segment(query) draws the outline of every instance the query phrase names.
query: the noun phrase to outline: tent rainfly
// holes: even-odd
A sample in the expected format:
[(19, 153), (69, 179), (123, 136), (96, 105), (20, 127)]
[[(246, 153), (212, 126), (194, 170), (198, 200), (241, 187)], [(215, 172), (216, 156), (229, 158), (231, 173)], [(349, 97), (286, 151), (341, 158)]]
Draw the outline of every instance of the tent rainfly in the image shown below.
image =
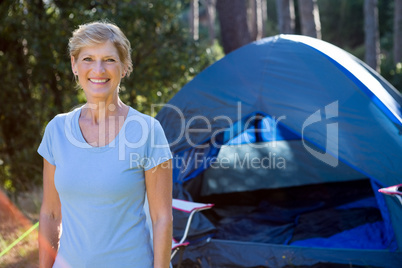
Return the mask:
[[(164, 129), (174, 155), (174, 197), (207, 203), (215, 203), (214, 208), (200, 216), (190, 232), (192, 240), (182, 256), (184, 264), (206, 267), (324, 267), (331, 263), (343, 267), (399, 267), (402, 262), (402, 207), (397, 199), (377, 193), (379, 188), (402, 183), (402, 97), (385, 79), (361, 61), (338, 47), (317, 39), (294, 35), (279, 35), (251, 43), (229, 54), (206, 69), (181, 89), (156, 116)], [(175, 234), (180, 236), (180, 216), (176, 216)]]

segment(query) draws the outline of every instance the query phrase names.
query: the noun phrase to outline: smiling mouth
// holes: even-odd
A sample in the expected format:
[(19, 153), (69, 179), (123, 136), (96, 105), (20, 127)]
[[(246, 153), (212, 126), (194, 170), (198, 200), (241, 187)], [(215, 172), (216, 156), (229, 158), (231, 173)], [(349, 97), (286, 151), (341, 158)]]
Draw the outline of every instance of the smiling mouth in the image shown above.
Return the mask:
[(109, 81), (111, 79), (90, 79), (88, 80), (94, 83), (105, 83)]

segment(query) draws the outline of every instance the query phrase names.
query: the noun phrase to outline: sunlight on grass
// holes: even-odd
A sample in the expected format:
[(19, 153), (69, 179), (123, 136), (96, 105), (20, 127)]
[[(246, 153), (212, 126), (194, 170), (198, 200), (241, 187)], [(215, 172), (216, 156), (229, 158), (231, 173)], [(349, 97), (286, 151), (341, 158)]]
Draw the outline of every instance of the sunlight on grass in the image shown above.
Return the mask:
[[(10, 203), (8, 204), (3, 202), (0, 206), (0, 256), (0, 268), (18, 268), (16, 267), (33, 268), (38, 267), (38, 233), (37, 224), (33, 224), (38, 221), (39, 211), (39, 207), (41, 196), (41, 190), (37, 189), (31, 193), (28, 193), (19, 198), (21, 209), (24, 215), (29, 217), (30, 220), (16, 216), (15, 211), (16, 207)], [(15, 244), (11, 249), (10, 247), (14, 244)]]
[[(1, 268), (5, 267), (9, 268), (18, 267), (38, 267), (38, 250), (37, 246), (38, 232), (36, 228), (28, 235), (17, 244), (4, 255), (0, 259), (0, 266)], [(6, 240), (1, 234), (0, 239), (1, 246), (0, 247), (0, 251), (3, 251), (5, 249), (17, 239), (27, 231), (23, 229), (19, 228), (16, 231), (9, 235)]]

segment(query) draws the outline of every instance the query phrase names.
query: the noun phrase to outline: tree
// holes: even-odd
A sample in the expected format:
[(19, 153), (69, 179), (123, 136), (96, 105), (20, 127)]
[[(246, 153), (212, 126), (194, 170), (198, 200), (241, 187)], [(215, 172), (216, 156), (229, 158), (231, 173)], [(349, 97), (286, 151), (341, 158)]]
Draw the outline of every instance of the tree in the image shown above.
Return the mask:
[(199, 4), (198, 0), (190, 0), (190, 11), (189, 16), (190, 32), (194, 40), (198, 40), (199, 38)]
[(263, 24), (262, 25), (262, 29), (263, 37), (267, 35), (267, 27), (268, 19), (267, 0), (262, 0), (261, 4), (262, 14), (262, 20)]
[(252, 41), (249, 32), (247, 24), (247, 13), (246, 2), (243, 0), (218, 0), (216, 6), (218, 12), (221, 34), (222, 41), (222, 45), (226, 54)]
[(215, 38), (215, 16), (216, 18), (215, 12), (216, 14), (215, 8), (216, 4), (216, 0), (201, 0), (202, 3), (205, 7), (207, 16), (208, 24), (208, 29), (209, 43), (211, 46), (214, 42)]
[(394, 36), (393, 34), (394, 39), (393, 46), (394, 62), (395, 64), (402, 61), (402, 0), (395, 0), (394, 15)]
[(294, 4), (293, 0), (276, 0), (277, 11), (279, 30), (280, 33), (289, 34), (294, 34), (295, 32), (295, 11)]
[(364, 22), (365, 28), (364, 26), (365, 34), (365, 60), (368, 65), (379, 72), (380, 70), (380, 49), (379, 36), (378, 15), (377, 0), (365, 0), (364, 5)]
[(310, 36), (316, 38), (321, 39), (321, 25), (320, 20), (319, 11), (316, 0), (300, 0), (298, 1), (299, 5), (299, 8), (302, 34), (308, 36)]
[[(248, 27), (249, 25), (250, 35), (252, 40), (257, 40), (261, 39), (264, 35), (264, 27), (266, 23), (267, 16), (266, 11), (266, 0), (249, 0), (248, 17), (248, 22), (249, 20)], [(265, 7), (264, 5), (263, 3), (265, 3)]]

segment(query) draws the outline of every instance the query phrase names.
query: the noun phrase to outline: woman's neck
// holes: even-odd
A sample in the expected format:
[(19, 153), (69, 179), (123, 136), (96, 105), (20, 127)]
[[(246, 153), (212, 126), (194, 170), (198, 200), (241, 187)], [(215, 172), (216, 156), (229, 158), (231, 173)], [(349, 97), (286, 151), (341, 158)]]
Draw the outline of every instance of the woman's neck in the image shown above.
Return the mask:
[(115, 118), (121, 116), (125, 116), (127, 113), (128, 106), (126, 105), (117, 97), (115, 100), (107, 101), (104, 100), (100, 101), (88, 101), (82, 109), (81, 116), (86, 119), (92, 121), (92, 124), (101, 124), (107, 121), (112, 117)]

